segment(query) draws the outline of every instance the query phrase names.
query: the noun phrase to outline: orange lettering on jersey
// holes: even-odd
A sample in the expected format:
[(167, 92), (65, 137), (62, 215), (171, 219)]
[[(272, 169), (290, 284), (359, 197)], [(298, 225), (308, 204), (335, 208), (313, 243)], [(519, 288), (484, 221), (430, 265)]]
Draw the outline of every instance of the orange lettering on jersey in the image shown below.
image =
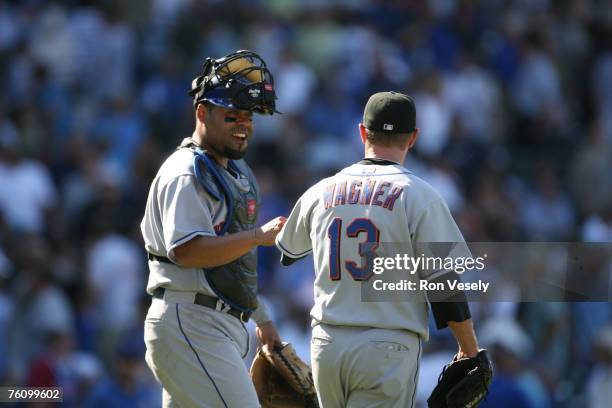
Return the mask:
[(324, 205), (326, 210), (332, 207), (333, 203), (334, 192), (335, 188), (335, 184), (330, 184), (325, 188), (323, 197), (324, 201)]
[(393, 208), (395, 201), (399, 198), (403, 191), (403, 187), (401, 186), (394, 185), (391, 191), (387, 197), (384, 203), (383, 207), (391, 211), (393, 210)]
[(346, 203), (346, 181), (342, 181), (344, 182), (339, 182), (337, 185), (336, 194), (335, 192), (334, 206), (343, 205)]
[(389, 187), (392, 184), (388, 182), (383, 182), (379, 183), (375, 193), (372, 199), (372, 205), (381, 206), (383, 205), (383, 202), (379, 200), (379, 197), (384, 194), (385, 194), (385, 188)]
[(350, 185), (349, 192), (347, 200), (347, 204), (357, 204), (361, 191), (360, 186), (361, 188), (362, 182), (359, 180), (354, 180)]
[(371, 179), (365, 179), (365, 184), (361, 193), (360, 198), (359, 204), (365, 205), (369, 205), (376, 182), (375, 180)]

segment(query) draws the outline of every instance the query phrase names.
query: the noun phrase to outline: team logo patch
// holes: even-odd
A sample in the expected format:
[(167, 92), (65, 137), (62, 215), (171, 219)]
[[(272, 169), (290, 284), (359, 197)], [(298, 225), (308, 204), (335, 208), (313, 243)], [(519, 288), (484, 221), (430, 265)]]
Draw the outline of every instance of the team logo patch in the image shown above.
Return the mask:
[(217, 225), (214, 226), (215, 233), (218, 234), (220, 233), (223, 228), (225, 224), (225, 222), (222, 222)]
[(256, 207), (256, 200), (252, 199), (247, 201), (247, 215), (250, 222), (253, 222), (255, 217)]

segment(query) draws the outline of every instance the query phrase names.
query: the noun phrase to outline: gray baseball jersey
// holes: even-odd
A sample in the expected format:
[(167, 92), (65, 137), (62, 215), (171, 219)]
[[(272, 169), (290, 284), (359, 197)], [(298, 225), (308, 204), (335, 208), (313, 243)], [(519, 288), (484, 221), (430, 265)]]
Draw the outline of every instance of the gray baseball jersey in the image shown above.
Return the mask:
[[(141, 223), (141, 229), (147, 252), (169, 258), (174, 262), (174, 249), (184, 243), (198, 236), (215, 236), (225, 223), (227, 214), (227, 205), (222, 201), (214, 199), (198, 182), (194, 173), (193, 160), (194, 153), (189, 148), (181, 148), (172, 154), (162, 165), (152, 184), (143, 219)], [(150, 273), (147, 285), (147, 292), (152, 295), (155, 288), (162, 286), (172, 290), (197, 292), (212, 296), (216, 296), (205, 277), (201, 268), (184, 268), (175, 264), (159, 262), (149, 262)], [(257, 186), (251, 186), (249, 181), (243, 174), (236, 174), (226, 179), (232, 180), (236, 188), (246, 192)], [(253, 313), (253, 319), (258, 322), (269, 319), (263, 305)], [(252, 202), (254, 213), (259, 203)]]
[[(166, 257), (176, 262), (173, 252), (175, 248), (198, 236), (215, 236), (215, 227), (219, 228), (227, 214), (226, 206), (221, 202), (212, 199), (204, 189), (199, 186), (194, 174), (193, 165), (193, 152), (184, 148), (176, 151), (164, 162), (152, 184), (146, 206), (144, 217), (141, 223), (141, 229), (147, 252)], [(155, 262), (149, 262), (150, 273), (146, 291), (151, 295), (154, 289), (160, 286), (181, 291), (194, 291), (213, 296), (214, 294), (207, 283), (201, 268), (183, 268), (175, 264)]]
[[(363, 264), (360, 245), (368, 242), (374, 245), (382, 243), (393, 243), (395, 249), (411, 255), (415, 254), (415, 244), (421, 242), (465, 242), (444, 201), (430, 185), (399, 164), (383, 165), (365, 161), (347, 167), (332, 177), (322, 180), (306, 191), (297, 202), (276, 241), (277, 246), (286, 257), (301, 258), (312, 251), (316, 276), (314, 288), (315, 302), (311, 312), (314, 327), (318, 324), (368, 327), (386, 329), (406, 329), (428, 339), (428, 302), (361, 302), (361, 282), (371, 278), (373, 272)], [(431, 273), (420, 270), (421, 278), (430, 280), (446, 271)], [(377, 256), (395, 256), (395, 253), (385, 253), (384, 245), (376, 249)]]
[[(141, 227), (146, 250), (158, 259), (148, 261), (150, 272), (146, 291), (155, 296), (145, 322), (146, 361), (164, 389), (164, 407), (179, 406), (229, 407), (238, 406), (259, 407), (255, 391), (242, 358), (248, 351), (248, 334), (242, 322), (235, 316), (194, 303), (198, 294), (216, 297), (201, 268), (185, 268), (175, 263), (174, 249), (199, 236), (216, 236), (223, 228), (228, 211), (226, 202), (214, 198), (199, 182), (194, 172), (194, 152), (188, 148), (180, 148), (169, 157), (161, 167), (151, 186)], [(240, 174), (222, 174), (227, 182), (235, 183), (229, 188), (247, 193), (256, 188), (254, 179)], [(261, 302), (252, 316), (256, 322), (268, 320)], [(256, 198), (246, 203), (249, 214), (256, 215)], [(173, 262), (159, 261), (158, 258), (167, 258)], [(216, 165), (217, 171), (228, 171)], [(164, 288), (160, 295), (156, 288)]]

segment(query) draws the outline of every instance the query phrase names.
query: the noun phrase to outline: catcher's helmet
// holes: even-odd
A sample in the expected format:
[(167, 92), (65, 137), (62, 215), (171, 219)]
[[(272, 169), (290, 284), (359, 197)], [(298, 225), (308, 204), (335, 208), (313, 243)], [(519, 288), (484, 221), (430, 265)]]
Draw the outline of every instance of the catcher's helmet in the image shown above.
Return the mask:
[(203, 73), (194, 79), (189, 95), (193, 97), (194, 106), (202, 102), (206, 102), (219, 106), (231, 109), (246, 110), (262, 114), (280, 113), (275, 109), (275, 94), (273, 77), (262, 58), (256, 53), (245, 50), (240, 50), (219, 59), (207, 58), (203, 67)]

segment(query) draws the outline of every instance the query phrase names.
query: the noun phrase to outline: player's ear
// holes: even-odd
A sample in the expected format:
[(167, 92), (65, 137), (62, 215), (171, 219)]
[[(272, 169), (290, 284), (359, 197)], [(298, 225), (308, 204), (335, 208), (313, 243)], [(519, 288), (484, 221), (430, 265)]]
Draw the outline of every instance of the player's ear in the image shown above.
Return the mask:
[(204, 123), (207, 113), (207, 110), (204, 104), (201, 103), (197, 105), (195, 115), (196, 113), (196, 117), (199, 122)]
[(367, 138), (366, 129), (363, 123), (359, 123), (358, 127), (359, 129), (361, 140), (364, 145), (366, 144)]
[(414, 145), (415, 144), (418, 137), (419, 132), (419, 128), (415, 128), (408, 140), (408, 150), (410, 150)]

